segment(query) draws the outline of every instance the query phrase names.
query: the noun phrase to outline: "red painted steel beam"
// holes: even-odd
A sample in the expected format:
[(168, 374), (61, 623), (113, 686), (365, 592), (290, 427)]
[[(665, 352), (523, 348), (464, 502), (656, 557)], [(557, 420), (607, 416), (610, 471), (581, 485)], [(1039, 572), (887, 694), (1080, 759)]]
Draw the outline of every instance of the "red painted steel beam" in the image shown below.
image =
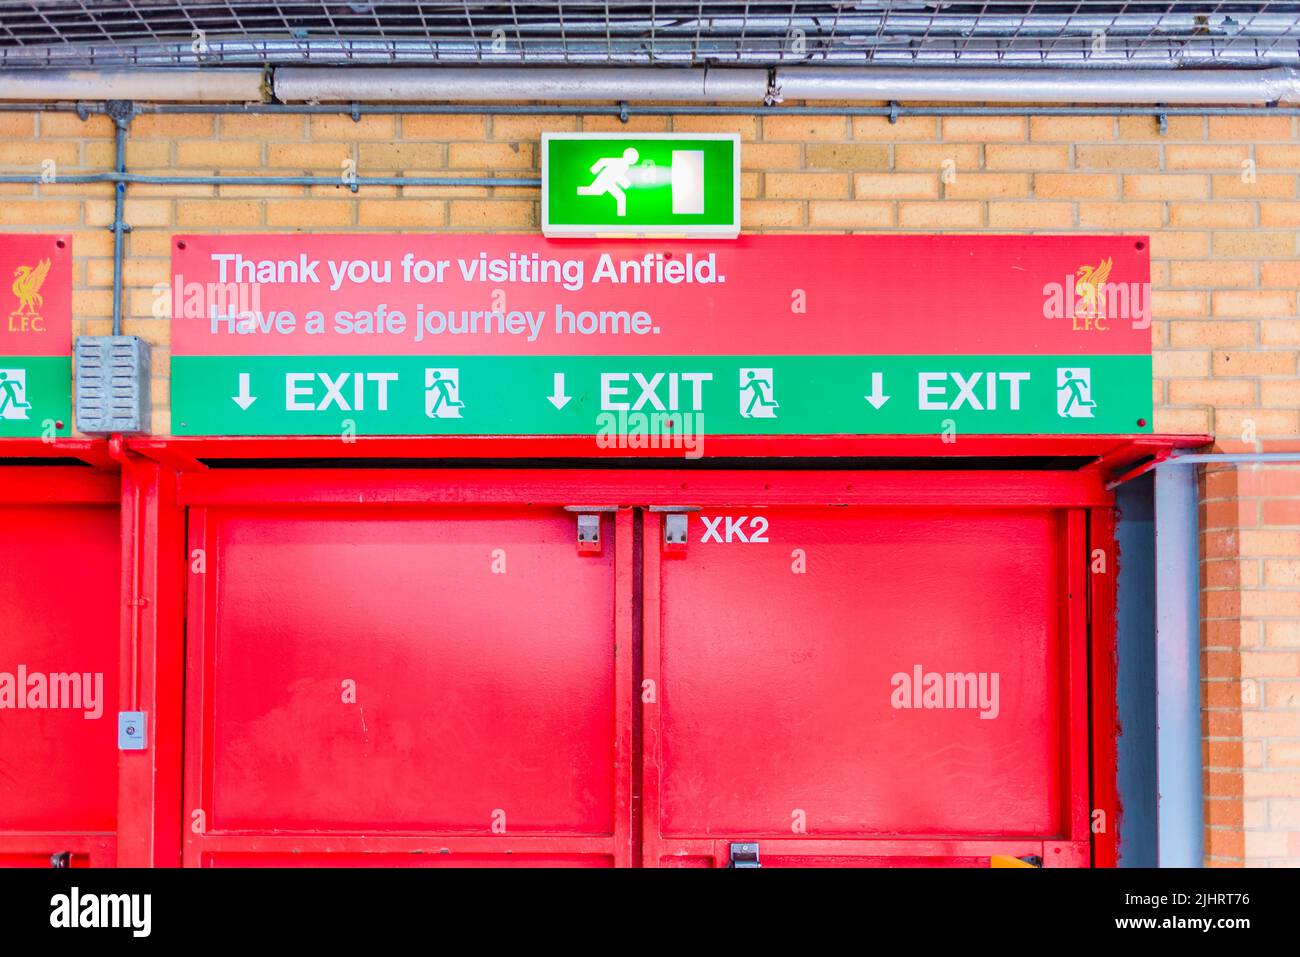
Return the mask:
[[(670, 460), (684, 456), (681, 448), (637, 449), (600, 448), (590, 436), (503, 437), (497, 436), (368, 436), (345, 442), (337, 437), (237, 437), (201, 438), (143, 437), (130, 440), (131, 448), (143, 455), (185, 470), (204, 469), (204, 459), (279, 458), (341, 459), (460, 458), (468, 459), (555, 458)], [(1211, 436), (1145, 435), (1121, 436), (970, 436), (946, 443), (940, 435), (863, 436), (705, 436), (702, 444), (707, 458), (732, 457), (778, 458), (797, 457), (932, 457), (946, 459), (997, 457), (1087, 457), (1105, 465), (1106, 471), (1129, 467), (1161, 448), (1199, 448), (1214, 441)]]
[(62, 504), (90, 504), (103, 505), (117, 503), (120, 497), (119, 477), (116, 473), (74, 466), (64, 467), (36, 466), (0, 466), (0, 501), (9, 504), (55, 505)]
[(180, 475), (180, 501), (186, 505), (397, 505), (524, 504), (552, 506), (705, 505), (887, 505), (905, 507), (963, 506), (968, 507), (1081, 507), (1110, 505), (1112, 500), (1097, 474), (1067, 472), (763, 471), (747, 472), (672, 470), (663, 471), (486, 469), (375, 470), (317, 469), (219, 469)]
[(1117, 739), (1119, 732), (1117, 691), (1116, 600), (1118, 551), (1115, 540), (1115, 510), (1098, 508), (1091, 510), (1089, 518), (1089, 658), (1090, 686), (1089, 725), (1092, 737), (1091, 754), (1093, 809), (1103, 814), (1092, 835), (1094, 867), (1117, 867), (1120, 817), (1117, 771)]
[(76, 459), (95, 468), (115, 470), (116, 466), (109, 455), (106, 440), (96, 438), (59, 438), (48, 441), (36, 438), (1, 438), (0, 443), (0, 465), (4, 464), (4, 459), (23, 458), (48, 459), (70, 458)]
[(122, 503), (123, 593), (119, 694), (122, 710), (140, 710), (147, 713), (147, 748), (143, 751), (119, 751), (119, 783), (117, 865), (123, 867), (179, 866), (180, 862), (181, 810), (181, 751), (183, 682), (183, 610), (185, 546), (182, 510), (176, 506), (174, 473), (156, 463), (125, 454), (123, 462)]

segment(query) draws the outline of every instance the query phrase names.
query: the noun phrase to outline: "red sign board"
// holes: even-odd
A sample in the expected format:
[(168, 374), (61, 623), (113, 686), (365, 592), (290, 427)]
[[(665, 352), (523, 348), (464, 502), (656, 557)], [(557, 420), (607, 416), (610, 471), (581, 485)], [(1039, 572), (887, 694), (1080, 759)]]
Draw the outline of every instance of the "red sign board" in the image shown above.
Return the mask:
[(178, 236), (173, 250), (172, 425), (177, 434), (412, 434), (595, 435), (636, 427), (624, 413), (691, 413), (690, 427), (718, 434), (1126, 433), (1151, 430), (1149, 253), (1142, 237), (896, 236), (751, 236), (728, 242), (596, 242), (517, 236), (224, 236)]
[(2, 234), (0, 238), (0, 332), (0, 356), (61, 356), (71, 353), (71, 239), (67, 236), (16, 234)]
[(68, 435), (71, 421), (71, 239), (65, 235), (0, 234), (0, 437)]
[[(173, 353), (177, 355), (505, 355), (734, 354), (835, 355), (964, 354), (1149, 355), (1149, 255), (1145, 238), (1102, 236), (746, 236), (728, 242), (591, 242), (494, 235), (294, 235), (178, 236), (173, 252)], [(231, 292), (258, 315), (252, 323), (212, 322), (211, 298), (230, 282), (241, 286)], [(1123, 292), (1125, 300), (1099, 317), (1088, 303), (1089, 276)], [(324, 318), (314, 329), (308, 316), (315, 310)]]

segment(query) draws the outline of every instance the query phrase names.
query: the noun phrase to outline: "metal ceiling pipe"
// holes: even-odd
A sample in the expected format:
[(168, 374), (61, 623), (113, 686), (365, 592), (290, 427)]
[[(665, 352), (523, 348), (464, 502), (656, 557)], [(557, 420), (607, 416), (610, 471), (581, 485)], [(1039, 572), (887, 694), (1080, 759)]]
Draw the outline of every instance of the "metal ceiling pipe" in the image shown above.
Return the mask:
[(1300, 102), (1300, 70), (1284, 67), (1256, 70), (1175, 70), (1165, 71), (1046, 69), (825, 69), (793, 67), (776, 70), (775, 95), (785, 100), (841, 100), (1027, 103), (1220, 104)]
[(189, 102), (240, 102), (259, 101), (263, 99), (262, 70), (228, 70), (148, 71), (44, 70), (0, 71), (0, 100), (10, 101), (49, 100), (171, 100)]
[[(1289, 67), (1249, 70), (1161, 70), (960, 68), (956, 69), (791, 67), (772, 70), (749, 68), (482, 68), (281, 67), (274, 70), (274, 93), (281, 103), (449, 103), (590, 102), (747, 104), (757, 107), (780, 100), (1037, 104), (1054, 103), (1084, 104), (1221, 105), (1300, 103), (1300, 70)], [(205, 103), (243, 103), (263, 101), (262, 71), (209, 69), (200, 71), (0, 71), (0, 101), (123, 100)]]
[(766, 69), (546, 68), (335, 68), (279, 67), (274, 72), (274, 94), (282, 102), (393, 102), (644, 101), (762, 103), (767, 93), (769, 76)]

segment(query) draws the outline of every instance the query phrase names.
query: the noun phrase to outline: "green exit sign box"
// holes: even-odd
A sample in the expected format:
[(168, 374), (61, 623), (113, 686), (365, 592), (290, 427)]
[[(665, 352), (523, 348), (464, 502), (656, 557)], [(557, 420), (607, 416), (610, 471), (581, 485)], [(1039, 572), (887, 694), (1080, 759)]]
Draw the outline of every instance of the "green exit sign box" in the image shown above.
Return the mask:
[(547, 237), (595, 237), (608, 236), (736, 238), (740, 230), (740, 142), (736, 134), (641, 134), (637, 135), (542, 133), (542, 232)]

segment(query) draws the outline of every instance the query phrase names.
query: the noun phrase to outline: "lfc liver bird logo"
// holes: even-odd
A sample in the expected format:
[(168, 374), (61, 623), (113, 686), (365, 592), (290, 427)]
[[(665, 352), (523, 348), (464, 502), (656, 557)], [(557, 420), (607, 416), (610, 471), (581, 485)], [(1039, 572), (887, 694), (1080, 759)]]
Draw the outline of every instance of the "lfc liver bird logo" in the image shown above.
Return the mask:
[(40, 260), (35, 266), (18, 266), (15, 271), (12, 289), (18, 300), (19, 307), (12, 315), (19, 316), (25, 315), (34, 316), (39, 315), (39, 308), (44, 305), (40, 290), (48, 275), (51, 265), (50, 258)]
[(1108, 258), (1103, 260), (1096, 266), (1082, 265), (1075, 272), (1075, 292), (1078, 298), (1075, 315), (1079, 317), (1102, 320), (1106, 318), (1106, 309), (1104, 289), (1113, 265), (1113, 259)]

